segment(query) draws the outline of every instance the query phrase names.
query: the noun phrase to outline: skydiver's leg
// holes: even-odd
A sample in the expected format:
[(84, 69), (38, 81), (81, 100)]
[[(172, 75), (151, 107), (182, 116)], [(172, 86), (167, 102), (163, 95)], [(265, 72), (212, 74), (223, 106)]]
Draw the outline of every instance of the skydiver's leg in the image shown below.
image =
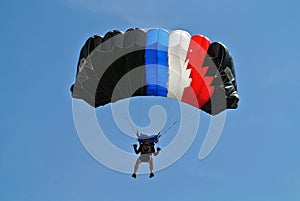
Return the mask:
[(134, 173), (136, 173), (138, 169), (140, 164), (141, 164), (142, 161), (139, 159), (137, 159), (137, 160), (134, 167)]
[(151, 156), (149, 160), (148, 160), (150, 172), (150, 177), (149, 175), (150, 178), (154, 177), (153, 168), (154, 170), (153, 160)]
[(153, 172), (154, 167), (153, 163), (153, 159), (151, 158), (148, 160), (150, 172)]
[(138, 158), (136, 162), (134, 167), (134, 171), (132, 175), (132, 177), (136, 178), (136, 173), (138, 169), (140, 164), (141, 164), (142, 161)]

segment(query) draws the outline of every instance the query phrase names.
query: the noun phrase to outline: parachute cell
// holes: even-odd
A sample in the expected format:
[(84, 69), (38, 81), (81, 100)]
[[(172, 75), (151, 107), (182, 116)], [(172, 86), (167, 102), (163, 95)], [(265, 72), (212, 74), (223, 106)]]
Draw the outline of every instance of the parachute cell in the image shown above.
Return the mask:
[(146, 37), (145, 63), (146, 67), (146, 76), (147, 90), (146, 94), (150, 96), (167, 96), (167, 89), (166, 84), (168, 80), (168, 54), (167, 56), (168, 40), (169, 36), (168, 32), (162, 29), (152, 29), (147, 32)]
[(169, 42), (168, 52), (169, 72), (169, 76), (168, 89), (169, 89), (167, 97), (171, 98), (175, 98), (179, 100), (181, 100), (183, 95), (184, 88), (188, 87), (190, 85), (191, 81), (190, 74), (191, 70), (187, 69), (188, 61), (186, 58), (187, 56), (188, 48), (190, 43), (191, 37), (189, 33), (185, 31), (179, 30), (175, 30), (170, 33)]
[[(213, 77), (206, 77), (206, 73), (209, 67), (207, 66), (203, 66), (203, 64), (206, 54), (208, 48), (210, 44), (210, 40), (202, 35), (196, 35), (192, 36), (188, 51), (187, 58), (189, 60), (188, 67), (191, 71), (190, 77), (192, 81), (189, 87), (185, 88), (182, 101), (192, 105), (196, 107), (200, 108), (208, 101), (210, 97), (210, 93), (208, 92), (208, 88)], [(213, 89), (210, 90), (213, 91)]]

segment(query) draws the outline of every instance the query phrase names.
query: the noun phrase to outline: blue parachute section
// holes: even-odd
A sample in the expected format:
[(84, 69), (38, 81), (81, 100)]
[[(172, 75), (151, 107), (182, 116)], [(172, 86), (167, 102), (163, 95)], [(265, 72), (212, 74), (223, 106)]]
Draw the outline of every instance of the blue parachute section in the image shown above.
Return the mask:
[(169, 34), (166, 30), (160, 29), (152, 29), (147, 32), (146, 37), (145, 61), (146, 77), (146, 85), (147, 83), (146, 92), (147, 95), (162, 96), (166, 97), (168, 92), (167, 88), (168, 74), (168, 51), (167, 53), (168, 48)]

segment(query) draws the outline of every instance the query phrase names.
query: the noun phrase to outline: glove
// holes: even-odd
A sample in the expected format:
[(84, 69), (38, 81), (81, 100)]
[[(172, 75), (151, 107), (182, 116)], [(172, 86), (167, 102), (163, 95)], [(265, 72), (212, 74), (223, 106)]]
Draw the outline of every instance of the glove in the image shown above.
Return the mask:
[(162, 149), (158, 147), (157, 149), (157, 153), (158, 152)]
[(132, 145), (134, 148), (138, 148), (136, 147), (139, 145), (136, 144)]

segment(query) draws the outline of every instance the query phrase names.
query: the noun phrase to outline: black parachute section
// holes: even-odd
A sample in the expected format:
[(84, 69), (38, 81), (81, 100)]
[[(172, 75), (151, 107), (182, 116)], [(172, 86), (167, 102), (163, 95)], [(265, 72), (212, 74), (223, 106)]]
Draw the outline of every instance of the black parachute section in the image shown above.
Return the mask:
[(219, 72), (215, 72), (215, 77), (212, 84), (215, 88), (215, 89), (210, 99), (201, 109), (206, 112), (214, 115), (219, 113), (227, 109), (235, 109), (238, 107), (239, 97), (238, 93), (236, 80), (236, 76), (233, 59), (227, 48), (222, 43), (218, 42), (214, 42), (210, 44), (207, 52), (207, 56), (204, 62), (209, 66), (215, 65), (218, 71)]
[[(107, 32), (103, 38), (100, 36), (94, 36), (88, 39), (81, 51), (78, 64), (75, 84), (71, 86), (72, 97), (82, 99), (92, 106), (97, 107), (126, 98), (134, 96), (144, 96), (146, 83), (145, 78), (145, 70), (143, 67), (145, 63), (144, 55), (145, 53), (146, 33), (144, 30), (136, 28), (132, 28), (123, 33), (116, 30)], [(129, 78), (126, 74), (130, 71), (132, 71)]]

